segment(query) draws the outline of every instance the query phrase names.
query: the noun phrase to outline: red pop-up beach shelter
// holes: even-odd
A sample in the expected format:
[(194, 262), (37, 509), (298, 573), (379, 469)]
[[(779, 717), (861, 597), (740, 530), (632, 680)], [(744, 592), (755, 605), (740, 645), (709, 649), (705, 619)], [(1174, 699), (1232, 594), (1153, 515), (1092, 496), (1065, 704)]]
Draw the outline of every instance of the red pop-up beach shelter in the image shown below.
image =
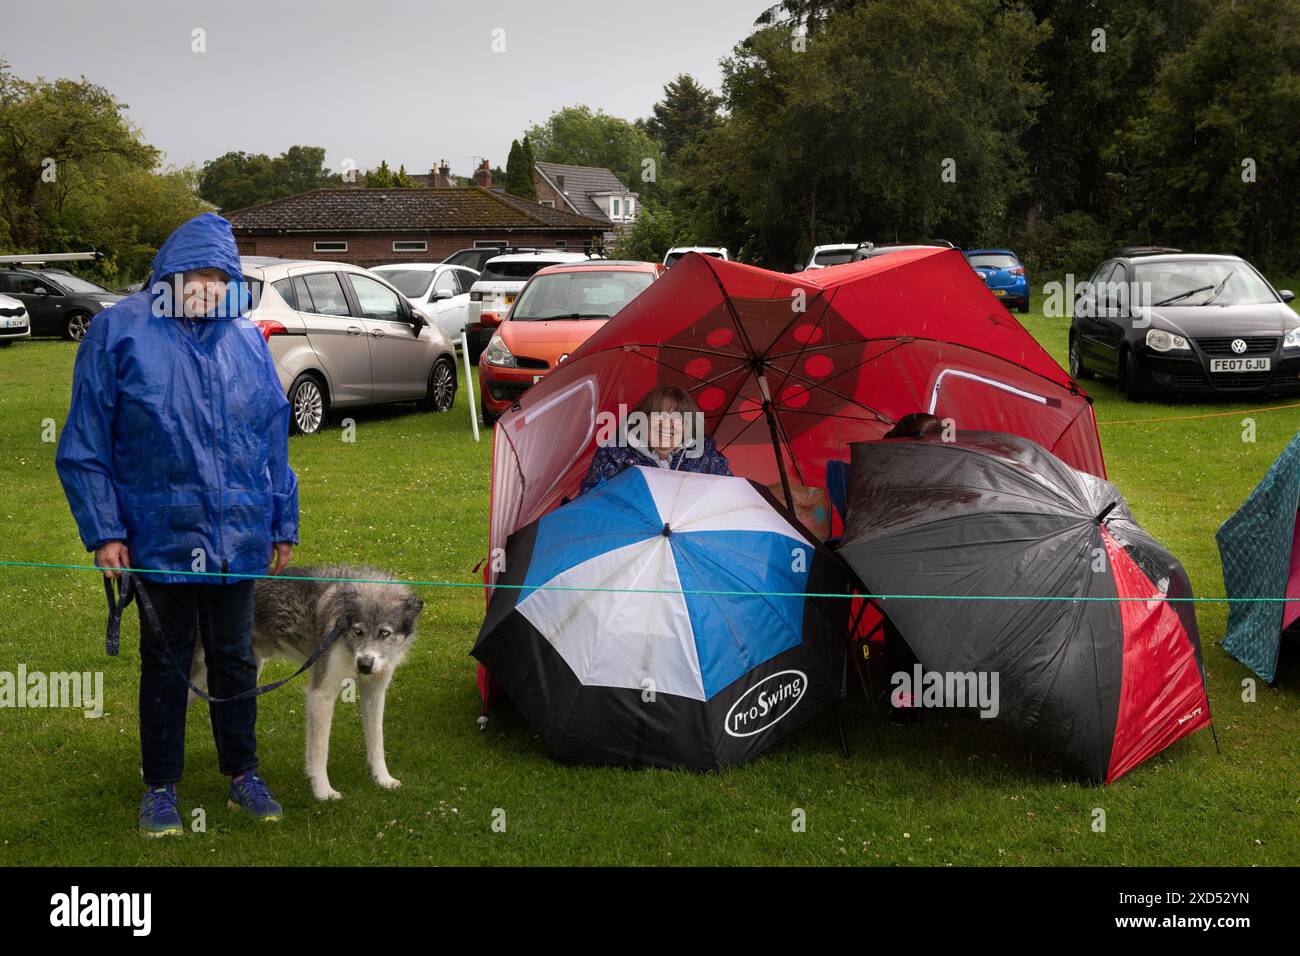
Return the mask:
[[(957, 250), (907, 251), (819, 271), (789, 275), (698, 255), (687, 255), (585, 342), (569, 359), (525, 393), (495, 429), (489, 541), (490, 554), (503, 554), (508, 535), (573, 497), (597, 447), (598, 430), (660, 384), (679, 385), (694, 397), (703, 412), (706, 428), (737, 474), (764, 483), (826, 487), (828, 463), (849, 462), (849, 444), (881, 437), (902, 416), (919, 411), (954, 420), (956, 428), (1009, 432), (1032, 440), (1076, 468), (1104, 478), (1105, 470), (1090, 398), (989, 292)], [(489, 561), (486, 583), (495, 578)]]

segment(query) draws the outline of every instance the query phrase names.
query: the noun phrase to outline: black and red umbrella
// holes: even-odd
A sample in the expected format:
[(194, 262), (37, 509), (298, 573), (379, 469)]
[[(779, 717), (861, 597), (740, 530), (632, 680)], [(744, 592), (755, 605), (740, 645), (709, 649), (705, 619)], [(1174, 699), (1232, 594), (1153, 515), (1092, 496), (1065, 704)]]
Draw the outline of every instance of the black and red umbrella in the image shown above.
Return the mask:
[(1000, 717), (1059, 755), (1066, 770), (1108, 783), (1211, 720), (1194, 608), (1188, 576), (1176, 558), (1138, 526), (1114, 484), (1072, 468), (1027, 438), (991, 432), (961, 432), (953, 443), (930, 439), (867, 442), (853, 445), (846, 531), (840, 553), (874, 594), (890, 595), (879, 602), (925, 670), (945, 675), (998, 674)]

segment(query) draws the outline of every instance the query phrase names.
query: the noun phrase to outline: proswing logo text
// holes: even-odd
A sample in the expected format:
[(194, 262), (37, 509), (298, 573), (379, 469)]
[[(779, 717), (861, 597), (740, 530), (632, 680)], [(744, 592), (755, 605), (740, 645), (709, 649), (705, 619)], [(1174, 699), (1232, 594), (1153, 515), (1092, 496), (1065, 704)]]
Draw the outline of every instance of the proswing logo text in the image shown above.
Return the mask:
[(50, 924), (54, 927), (130, 927), (134, 936), (148, 936), (151, 930), (151, 893), (82, 893), (77, 885), (73, 885), (69, 893), (56, 893), (51, 898)]
[(799, 703), (807, 690), (807, 677), (803, 672), (796, 670), (786, 670), (771, 675), (746, 690), (728, 711), (724, 725), (727, 734), (734, 737), (749, 737), (768, 729), (789, 714)]

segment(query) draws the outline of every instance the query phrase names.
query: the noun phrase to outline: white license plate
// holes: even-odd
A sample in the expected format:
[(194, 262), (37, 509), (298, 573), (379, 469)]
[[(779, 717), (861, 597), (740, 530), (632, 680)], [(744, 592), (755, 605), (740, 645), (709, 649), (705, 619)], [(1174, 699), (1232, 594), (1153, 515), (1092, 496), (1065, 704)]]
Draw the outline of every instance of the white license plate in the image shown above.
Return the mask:
[(4, 318), (4, 328), (21, 328), (26, 326), (26, 320), (19, 318)]
[(1234, 358), (1210, 359), (1210, 373), (1226, 373), (1265, 372), (1270, 370), (1271, 359), (1267, 357), (1262, 358)]

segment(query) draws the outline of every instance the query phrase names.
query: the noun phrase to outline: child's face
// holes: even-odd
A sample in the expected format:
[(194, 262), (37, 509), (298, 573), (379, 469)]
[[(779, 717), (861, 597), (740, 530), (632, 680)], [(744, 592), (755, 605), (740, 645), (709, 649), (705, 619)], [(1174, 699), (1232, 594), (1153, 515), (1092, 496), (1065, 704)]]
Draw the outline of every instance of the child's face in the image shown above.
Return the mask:
[(183, 313), (188, 319), (210, 315), (225, 296), (229, 277), (220, 269), (201, 269), (184, 272), (183, 277)]

